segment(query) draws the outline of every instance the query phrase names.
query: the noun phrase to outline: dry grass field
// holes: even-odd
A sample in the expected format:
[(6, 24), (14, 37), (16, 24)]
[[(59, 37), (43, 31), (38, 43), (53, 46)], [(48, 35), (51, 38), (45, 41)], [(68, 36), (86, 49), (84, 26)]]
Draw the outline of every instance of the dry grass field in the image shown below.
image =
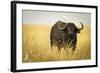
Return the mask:
[(31, 62), (39, 62), (54, 61), (74, 60), (82, 60), (91, 59), (91, 45), (90, 45), (91, 43), (90, 38), (91, 36), (90, 31), (90, 27), (88, 26), (84, 26), (84, 29), (80, 32), (82, 33), (78, 34), (78, 38), (76, 50), (74, 54), (73, 55), (71, 49), (66, 50), (62, 49), (60, 53), (58, 52), (56, 47), (52, 49), (50, 47), (50, 31), (52, 26), (50, 25), (32, 25), (24, 24), (23, 27), (23, 45), (22, 52), (23, 50), (22, 55), (22, 60), (24, 63)]

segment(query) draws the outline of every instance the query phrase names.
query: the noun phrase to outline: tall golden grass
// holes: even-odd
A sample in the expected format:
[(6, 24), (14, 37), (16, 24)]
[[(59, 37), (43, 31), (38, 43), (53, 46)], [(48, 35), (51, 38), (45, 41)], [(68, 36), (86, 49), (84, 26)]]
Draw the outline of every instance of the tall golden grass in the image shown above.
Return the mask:
[(52, 26), (50, 25), (35, 25), (23, 24), (23, 43), (22, 47), (23, 45), (22, 52), (22, 61), (25, 62), (39, 62), (54, 61), (74, 60), (83, 60), (90, 59), (91, 57), (91, 44), (90, 37), (91, 39), (90, 30), (90, 26), (84, 26), (84, 28), (81, 32), (81, 33), (78, 34), (77, 38), (78, 38), (77, 42), (77, 46), (75, 51), (76, 52), (72, 53), (71, 49), (65, 49), (67, 50), (61, 49), (61, 52), (58, 52), (57, 48), (55, 46), (52, 50), (50, 47), (50, 31)]

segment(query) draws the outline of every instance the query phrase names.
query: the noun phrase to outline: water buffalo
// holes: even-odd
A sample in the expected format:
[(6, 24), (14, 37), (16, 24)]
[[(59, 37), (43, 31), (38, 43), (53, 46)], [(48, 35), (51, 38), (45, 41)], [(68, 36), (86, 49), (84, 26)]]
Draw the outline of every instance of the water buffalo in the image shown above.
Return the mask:
[(70, 22), (64, 23), (66, 22), (61, 21), (57, 21), (53, 26), (51, 29), (50, 37), (50, 41), (51, 49), (54, 45), (55, 46), (59, 49), (57, 50), (60, 51), (62, 47), (63, 48), (65, 49), (66, 47), (71, 48), (72, 48), (73, 52), (75, 50), (77, 42), (77, 33), (80, 33), (80, 30), (82, 30), (84, 26), (82, 25), (84, 24), (80, 23), (82, 27), (81, 28), (77, 28), (74, 23)]

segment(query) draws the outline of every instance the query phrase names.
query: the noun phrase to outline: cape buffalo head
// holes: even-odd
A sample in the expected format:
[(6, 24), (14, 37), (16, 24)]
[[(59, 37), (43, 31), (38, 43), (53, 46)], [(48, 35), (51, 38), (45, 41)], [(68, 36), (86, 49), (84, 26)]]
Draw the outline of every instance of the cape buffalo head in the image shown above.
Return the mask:
[(61, 21), (59, 21), (58, 25), (58, 29), (67, 31), (69, 33), (67, 34), (80, 33), (80, 29), (81, 31), (84, 27), (82, 23), (80, 21), (81, 27), (81, 28), (76, 27), (76, 26), (74, 23), (70, 22), (66, 23)]

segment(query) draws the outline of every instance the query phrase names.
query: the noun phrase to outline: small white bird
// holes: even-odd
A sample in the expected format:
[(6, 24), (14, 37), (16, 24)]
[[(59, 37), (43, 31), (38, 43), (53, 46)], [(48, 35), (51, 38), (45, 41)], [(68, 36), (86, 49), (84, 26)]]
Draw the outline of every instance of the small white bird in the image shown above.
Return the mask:
[(67, 22), (67, 18), (64, 16), (63, 15), (61, 21)]

